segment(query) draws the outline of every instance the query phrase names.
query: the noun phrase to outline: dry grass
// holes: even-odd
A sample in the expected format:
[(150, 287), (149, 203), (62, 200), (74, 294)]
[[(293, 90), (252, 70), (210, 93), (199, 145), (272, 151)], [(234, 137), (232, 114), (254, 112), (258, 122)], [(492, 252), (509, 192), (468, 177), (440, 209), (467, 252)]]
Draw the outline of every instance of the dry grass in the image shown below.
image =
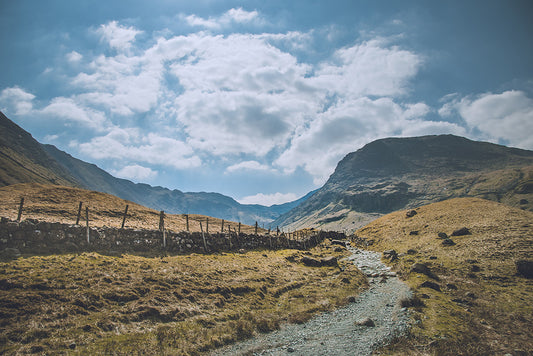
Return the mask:
[[(79, 354), (158, 354), (179, 355), (196, 354), (249, 337), (256, 333), (276, 330), (284, 322), (304, 322), (314, 314), (346, 304), (350, 296), (357, 295), (366, 284), (364, 277), (351, 265), (343, 265), (345, 271), (332, 267), (311, 268), (298, 262), (303, 253), (295, 250), (258, 251), (241, 254), (193, 255), (158, 258), (147, 258), (128, 255), (113, 257), (90, 253), (31, 257), (0, 263), (0, 354), (12, 354), (39, 351), (55, 354), (67, 352)], [(342, 255), (326, 243), (310, 252), (315, 256)], [(340, 282), (347, 277), (351, 283)]]
[[(89, 218), (91, 226), (121, 227), (122, 220), (126, 205), (129, 205), (125, 227), (140, 229), (157, 229), (159, 225), (159, 211), (145, 207), (130, 201), (126, 201), (112, 195), (98, 192), (75, 188), (33, 183), (23, 183), (0, 188), (0, 215), (13, 219), (17, 218), (20, 197), (24, 197), (23, 219), (31, 218), (45, 221), (72, 224), (76, 223), (79, 201), (83, 202), (81, 223), (85, 224), (85, 207), (89, 206)], [(221, 230), (221, 219), (194, 214), (189, 214), (189, 231), (199, 233), (201, 221), (205, 232), (206, 226), (206, 219), (209, 218), (209, 232), (213, 233)], [(178, 232), (186, 230), (186, 217), (181, 214), (166, 214), (165, 221), (165, 229)], [(241, 225), (241, 232), (250, 234), (254, 232), (255, 226)], [(225, 231), (230, 225), (232, 230), (238, 228), (238, 222), (225, 222)], [(265, 233), (264, 229), (258, 229), (258, 233)]]
[[(395, 268), (415, 292), (425, 306), (414, 306), (414, 322), (410, 338), (399, 341), (384, 351), (395, 354), (453, 354), (460, 355), (520, 353), (533, 351), (533, 281), (516, 275), (515, 259), (531, 259), (533, 254), (533, 213), (480, 199), (463, 198), (449, 200), (417, 208), (417, 214), (409, 219), (404, 211), (395, 212), (377, 220), (356, 232), (357, 236), (376, 241), (370, 248), (379, 251), (394, 249), (402, 255), (394, 264)], [(464, 227), (470, 228), (471, 235), (451, 237), (457, 245), (444, 247), (438, 233), (443, 232), (449, 235), (455, 230)], [(418, 273), (409, 273), (410, 266), (416, 262), (426, 263), (437, 276), (438, 281)], [(425, 280), (439, 284), (441, 291), (420, 286)], [(409, 249), (417, 251), (406, 254)]]

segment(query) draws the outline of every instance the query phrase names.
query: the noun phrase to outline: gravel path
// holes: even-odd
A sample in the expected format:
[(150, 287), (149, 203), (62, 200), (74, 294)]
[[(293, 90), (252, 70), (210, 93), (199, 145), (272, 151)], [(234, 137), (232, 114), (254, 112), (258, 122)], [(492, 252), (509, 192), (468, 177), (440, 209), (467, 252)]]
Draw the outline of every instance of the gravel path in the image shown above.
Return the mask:
[[(380, 254), (375, 252), (360, 250), (349, 247), (352, 254), (348, 259), (354, 262), (369, 278), (370, 287), (358, 296), (355, 302), (332, 312), (322, 314), (301, 325), (286, 325), (279, 330), (268, 334), (260, 335), (255, 338), (215, 351), (212, 355), (304, 355), (308, 356), (321, 355), (369, 355), (377, 348), (388, 343), (393, 338), (406, 332), (408, 328), (408, 311), (400, 306), (400, 300), (410, 295), (409, 288), (385, 265), (380, 260)], [(370, 318), (376, 326), (363, 326), (358, 323), (366, 318)]]

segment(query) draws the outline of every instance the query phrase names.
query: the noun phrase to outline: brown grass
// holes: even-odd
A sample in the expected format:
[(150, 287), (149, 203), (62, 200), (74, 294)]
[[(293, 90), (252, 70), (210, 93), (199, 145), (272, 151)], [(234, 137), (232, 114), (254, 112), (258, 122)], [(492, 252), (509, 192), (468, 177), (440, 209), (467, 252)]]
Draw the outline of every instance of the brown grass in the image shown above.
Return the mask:
[[(347, 303), (349, 297), (358, 294), (367, 281), (353, 265), (343, 265), (345, 271), (332, 267), (311, 268), (298, 262), (303, 254), (311, 254), (316, 257), (343, 254), (334, 251), (335, 247), (326, 243), (307, 253), (294, 250), (248, 252), (244, 254), (193, 255), (158, 258), (148, 258), (128, 255), (113, 257), (90, 253), (31, 257), (0, 263), (0, 354), (12, 354), (39, 351), (54, 354), (67, 352), (79, 354), (159, 354), (178, 355), (195, 354), (241, 340), (258, 333), (275, 330), (284, 322), (303, 322), (316, 313), (328, 310)], [(340, 282), (347, 277), (351, 283)]]
[[(413, 307), (413, 327), (409, 338), (397, 342), (384, 351), (395, 354), (437, 354), (476, 355), (533, 352), (533, 281), (516, 275), (515, 259), (532, 259), (533, 249), (533, 213), (509, 207), (502, 204), (474, 198), (462, 198), (449, 200), (417, 208), (417, 214), (410, 218), (406, 217), (406, 211), (399, 211), (380, 218), (356, 232), (357, 236), (376, 242), (369, 248), (379, 251), (394, 249), (401, 254), (394, 267), (411, 287), (424, 306), (417, 302)], [(449, 235), (455, 230), (464, 227), (470, 228), (471, 235), (451, 237), (456, 246), (444, 246), (436, 234), (443, 232)], [(410, 266), (416, 262), (426, 263), (437, 276), (438, 280), (416, 273), (409, 273)], [(425, 280), (439, 284), (441, 292), (420, 286)], [(406, 254), (409, 249), (417, 250), (415, 254)], [(411, 231), (419, 231), (416, 235)]]
[[(23, 183), (0, 188), (0, 215), (13, 219), (17, 218), (20, 197), (24, 197), (24, 206), (22, 219), (32, 218), (44, 221), (72, 224), (76, 223), (79, 201), (83, 202), (83, 211), (80, 223), (85, 224), (85, 207), (89, 206), (89, 214), (90, 226), (121, 227), (125, 206), (129, 205), (125, 227), (140, 229), (158, 229), (160, 212), (108, 194), (76, 188), (32, 183)], [(189, 214), (189, 231), (199, 233), (201, 221), (205, 232), (206, 226), (206, 219), (209, 218), (209, 232), (212, 233), (221, 231), (221, 219), (194, 214)], [(186, 230), (186, 217), (182, 214), (165, 214), (165, 229), (178, 232)], [(241, 225), (241, 232), (250, 234), (254, 232), (255, 226)], [(229, 225), (232, 230), (238, 229), (238, 222), (226, 221), (224, 228), (226, 232)], [(263, 233), (267, 230), (258, 228), (258, 233)]]

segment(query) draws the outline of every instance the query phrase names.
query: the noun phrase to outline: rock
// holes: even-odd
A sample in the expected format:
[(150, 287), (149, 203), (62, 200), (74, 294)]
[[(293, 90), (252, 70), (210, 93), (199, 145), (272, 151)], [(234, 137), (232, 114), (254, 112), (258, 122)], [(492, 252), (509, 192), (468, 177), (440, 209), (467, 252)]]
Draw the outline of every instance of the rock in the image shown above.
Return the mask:
[(428, 266), (422, 263), (415, 263), (411, 266), (410, 271), (410, 272), (419, 273), (423, 274), (431, 278), (438, 280), (438, 277), (430, 270)]
[(287, 350), (287, 352), (291, 353), (295, 352), (295, 349), (291, 347), (288, 347)]
[(338, 262), (337, 257), (333, 256), (329, 257), (323, 258), (320, 260), (320, 265), (323, 266), (330, 266), (334, 267), (338, 266)]
[(357, 325), (365, 326), (370, 327), (375, 327), (375, 323), (372, 319), (367, 317), (367, 318), (362, 319), (356, 322)]
[(419, 235), (419, 231), (410, 231), (409, 235), (414, 236)]
[(522, 276), (529, 279), (533, 278), (533, 261), (529, 260), (516, 260), (515, 263), (517, 269), (517, 273)]
[(448, 235), (447, 234), (443, 232), (439, 232), (438, 234), (438, 238), (443, 239), (444, 239), (448, 238)]
[(68, 347), (73, 350), (77, 347), (76, 343), (74, 342), (73, 342), (69, 344)]
[(345, 249), (339, 246), (335, 248), (334, 251), (335, 252), (343, 252)]
[(442, 245), (447, 246), (451, 246), (455, 245), (455, 242), (449, 238), (447, 238), (442, 241)]
[(411, 211), (406, 212), (406, 218), (407, 216), (409, 218), (414, 216), (418, 213), (414, 210), (409, 210)]
[(398, 259), (398, 255), (396, 251), (394, 250), (386, 250), (384, 251), (383, 252), (383, 257), (387, 259), (392, 262)]
[(349, 303), (354, 303), (356, 301), (356, 297), (354, 296), (349, 296), (351, 297), (347, 297), (349, 298), (347, 299)]
[(437, 256), (430, 256), (429, 258), (430, 260), (434, 260), (438, 259)]
[(476, 299), (478, 297), (472, 292), (468, 292), (465, 296), (468, 298), (472, 299)]
[(417, 251), (413, 249), (408, 249), (407, 252), (407, 254), (412, 255), (417, 254)]
[(482, 269), (477, 265), (472, 265), (470, 269), (471, 269), (471, 272), (478, 272)]
[(452, 232), (451, 236), (458, 236), (471, 235), (471, 233), (468, 228), (464, 227), (459, 229), (458, 229)]
[(451, 283), (449, 283), (445, 286), (449, 289), (452, 290), (456, 290), (458, 289), (456, 285)]
[(420, 286), (420, 287), (433, 289), (440, 292), (441, 291), (440, 287), (437, 283), (429, 281), (424, 281)]
[(346, 242), (345, 241), (337, 240), (331, 240), (331, 244), (334, 245), (339, 245), (344, 247), (346, 246)]

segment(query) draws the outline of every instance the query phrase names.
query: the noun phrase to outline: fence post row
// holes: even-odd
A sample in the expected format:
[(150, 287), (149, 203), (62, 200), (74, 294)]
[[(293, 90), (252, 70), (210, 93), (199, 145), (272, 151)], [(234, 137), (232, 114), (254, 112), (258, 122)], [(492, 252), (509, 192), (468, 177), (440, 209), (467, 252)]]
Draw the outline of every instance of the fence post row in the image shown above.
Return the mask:
[(165, 249), (166, 245), (166, 237), (164, 225), (164, 215), (165, 217), (164, 211), (160, 211), (160, 218), (159, 225), (159, 229), (162, 233), (163, 241), (163, 246)]

